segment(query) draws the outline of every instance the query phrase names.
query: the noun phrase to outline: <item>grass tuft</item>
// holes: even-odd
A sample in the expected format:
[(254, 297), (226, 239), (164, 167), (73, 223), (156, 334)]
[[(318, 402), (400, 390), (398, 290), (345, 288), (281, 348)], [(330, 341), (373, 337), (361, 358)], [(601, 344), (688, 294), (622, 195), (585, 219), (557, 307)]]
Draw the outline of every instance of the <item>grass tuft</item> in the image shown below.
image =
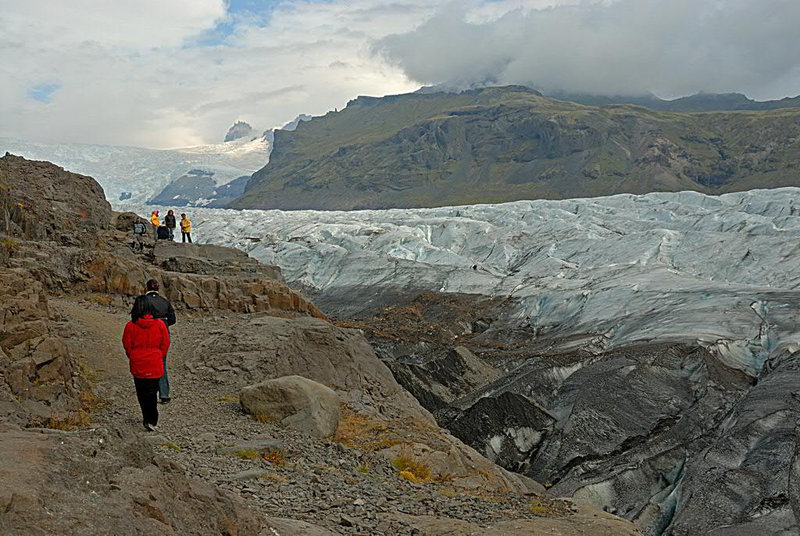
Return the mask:
[(349, 447), (363, 450), (376, 451), (407, 442), (399, 431), (391, 428), (386, 422), (370, 415), (355, 412), (346, 407), (343, 407), (334, 440)]
[(87, 300), (93, 303), (103, 306), (108, 306), (112, 304), (114, 300), (113, 296), (108, 295), (106, 294), (92, 293), (87, 296)]
[(247, 460), (257, 460), (260, 456), (258, 450), (254, 449), (244, 449), (234, 452), (232, 455), (240, 459)]
[(90, 422), (89, 413), (81, 409), (76, 412), (71, 412), (64, 415), (51, 415), (44, 427), (48, 428), (68, 431), (80, 426), (87, 426)]
[(372, 469), (370, 465), (366, 462), (362, 462), (356, 469), (357, 471), (362, 474), (367, 474), (371, 473)]
[(431, 470), (426, 464), (407, 455), (402, 455), (392, 460), (392, 466), (397, 470), (401, 477), (405, 478), (413, 482), (427, 482), (431, 481)]

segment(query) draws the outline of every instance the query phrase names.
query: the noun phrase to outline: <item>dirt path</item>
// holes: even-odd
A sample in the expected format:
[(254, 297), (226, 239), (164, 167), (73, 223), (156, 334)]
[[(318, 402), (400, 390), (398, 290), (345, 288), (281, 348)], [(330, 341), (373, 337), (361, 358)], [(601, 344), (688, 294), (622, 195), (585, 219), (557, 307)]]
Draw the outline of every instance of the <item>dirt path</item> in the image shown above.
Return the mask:
[[(129, 319), (127, 308), (117, 307), (106, 307), (72, 298), (50, 298), (50, 309), (63, 319), (58, 324), (71, 353), (87, 364), (95, 392), (110, 405), (95, 414), (95, 420), (108, 421), (123, 416), (126, 423), (139, 423), (141, 418), (127, 359), (124, 353), (121, 341), (124, 328)], [(182, 337), (182, 327), (176, 324), (171, 330), (173, 340), (168, 359), (168, 367), (171, 377), (175, 376), (179, 385), (179, 375), (172, 371), (180, 369), (184, 349), (192, 345)], [(180, 393), (180, 386), (176, 385), (172, 390)], [(165, 411), (166, 405), (159, 408)]]

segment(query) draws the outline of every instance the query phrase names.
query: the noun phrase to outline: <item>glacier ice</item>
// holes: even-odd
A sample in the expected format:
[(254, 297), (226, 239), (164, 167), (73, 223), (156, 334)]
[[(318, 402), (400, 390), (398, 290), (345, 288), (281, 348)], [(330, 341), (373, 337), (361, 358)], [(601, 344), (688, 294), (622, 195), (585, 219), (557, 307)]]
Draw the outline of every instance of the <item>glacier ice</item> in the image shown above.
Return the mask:
[(711, 196), (693, 192), (622, 195), (589, 199), (520, 201), (509, 203), (406, 210), (402, 209), (341, 212), (193, 209), (193, 220), (198, 241), (238, 247), (264, 262), (280, 266), (287, 281), (321, 297), (340, 291), (351, 297), (353, 310), (341, 309), (339, 314), (358, 313), (361, 292), (390, 295), (427, 290), (509, 297), (506, 323), (557, 336), (586, 335), (585, 345), (598, 351), (636, 342), (661, 341), (698, 341), (717, 352), (729, 364), (755, 375), (772, 352), (800, 342), (797, 323), (800, 245), (800, 189), (784, 188)]
[(33, 160), (47, 160), (72, 172), (92, 176), (102, 186), (108, 199), (116, 210), (123, 210), (144, 203), (162, 191), (169, 183), (196, 168), (211, 172), (217, 185), (222, 185), (244, 175), (250, 175), (268, 162), (272, 142), (261, 138), (236, 140), (232, 142), (163, 150), (134, 147), (79, 144), (52, 144), (9, 138), (0, 138), (0, 155), (9, 152)]

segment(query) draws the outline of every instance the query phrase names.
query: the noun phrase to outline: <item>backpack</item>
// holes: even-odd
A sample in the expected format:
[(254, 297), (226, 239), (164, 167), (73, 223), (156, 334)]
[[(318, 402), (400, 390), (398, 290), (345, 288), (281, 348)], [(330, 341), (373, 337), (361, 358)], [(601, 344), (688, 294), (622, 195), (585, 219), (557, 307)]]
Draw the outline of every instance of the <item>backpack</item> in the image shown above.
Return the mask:
[(167, 227), (165, 226), (159, 226), (157, 229), (157, 236), (159, 240), (164, 240), (169, 239), (169, 231)]
[(146, 233), (146, 228), (144, 224), (140, 222), (135, 222), (133, 228), (134, 235), (135, 234), (140, 234), (142, 235)]

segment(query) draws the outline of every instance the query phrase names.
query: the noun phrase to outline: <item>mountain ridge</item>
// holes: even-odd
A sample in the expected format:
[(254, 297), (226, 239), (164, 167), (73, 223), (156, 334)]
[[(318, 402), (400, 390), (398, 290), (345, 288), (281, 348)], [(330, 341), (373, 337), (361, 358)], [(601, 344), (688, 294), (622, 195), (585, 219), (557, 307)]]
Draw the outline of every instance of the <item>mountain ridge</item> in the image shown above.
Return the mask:
[(300, 126), (295, 132), (278, 132), (270, 163), (252, 175), (243, 195), (228, 206), (234, 208), (338, 210), (423, 207), (500, 202), (528, 199), (557, 199), (658, 191), (691, 190), (714, 194), (756, 188), (800, 185), (800, 178), (791, 170), (800, 161), (799, 132), (800, 110), (749, 111), (684, 114), (654, 111), (631, 105), (592, 107), (546, 97), (522, 85), (469, 90), (457, 94), (415, 93), (378, 98), (361, 96), (349, 102), (347, 107)]

